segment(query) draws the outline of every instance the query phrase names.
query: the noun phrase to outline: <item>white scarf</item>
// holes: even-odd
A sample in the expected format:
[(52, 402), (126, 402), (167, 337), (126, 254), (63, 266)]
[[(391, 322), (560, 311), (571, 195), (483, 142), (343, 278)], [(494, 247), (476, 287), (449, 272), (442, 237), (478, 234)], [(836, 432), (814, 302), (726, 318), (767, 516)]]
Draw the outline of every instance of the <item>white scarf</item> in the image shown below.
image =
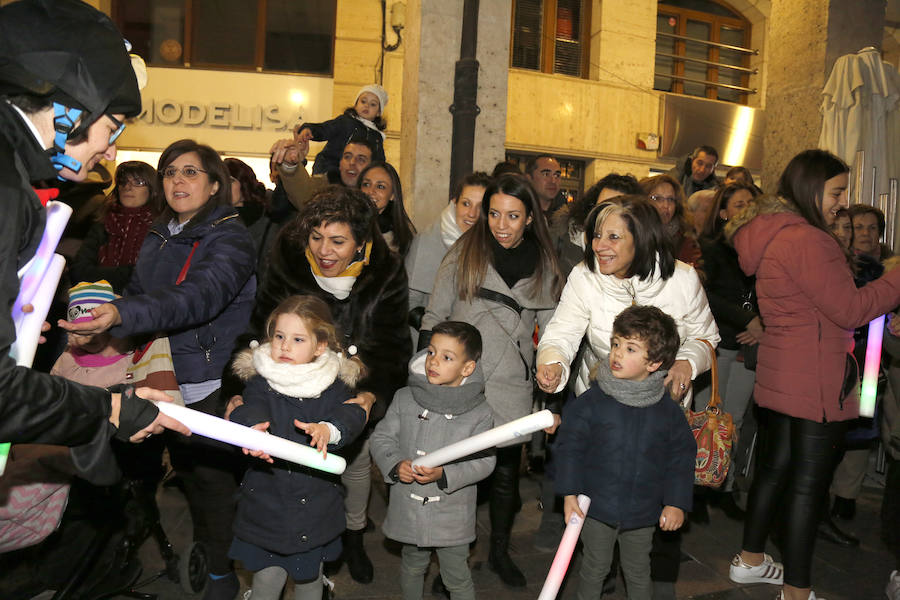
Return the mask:
[(385, 133), (379, 130), (373, 121), (366, 119), (362, 117), (358, 115), (354, 115), (356, 119), (363, 123), (367, 127), (380, 134), (383, 141), (385, 138)]
[(320, 288), (330, 293), (340, 300), (346, 299), (348, 297), (357, 277), (353, 276), (327, 277), (314, 274), (313, 275)]
[(441, 219), (440, 224), (442, 241), (447, 249), (454, 244), (462, 234), (462, 232), (456, 221), (455, 212), (455, 202), (450, 202), (441, 213)]
[(339, 373), (341, 362), (339, 357), (334, 351), (327, 349), (312, 362), (304, 364), (293, 364), (277, 362), (271, 358), (270, 343), (265, 343), (254, 349), (252, 363), (258, 374), (265, 378), (271, 387), (276, 391), (291, 397), (300, 398), (318, 398), (324, 390), (333, 384)]

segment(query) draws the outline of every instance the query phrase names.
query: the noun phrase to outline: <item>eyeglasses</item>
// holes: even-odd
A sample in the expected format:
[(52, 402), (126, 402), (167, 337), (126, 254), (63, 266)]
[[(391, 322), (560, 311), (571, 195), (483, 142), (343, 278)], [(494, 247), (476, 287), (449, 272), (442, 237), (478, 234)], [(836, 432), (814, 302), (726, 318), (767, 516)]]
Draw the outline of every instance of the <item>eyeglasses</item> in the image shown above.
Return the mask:
[(116, 178), (116, 185), (120, 187), (125, 187), (129, 185), (136, 187), (146, 187), (149, 183), (144, 179), (140, 178)]
[(110, 134), (109, 143), (111, 145), (115, 143), (115, 142), (124, 130), (125, 124), (117, 119), (111, 115), (107, 113), (105, 116), (109, 118), (117, 127), (115, 131)]
[(193, 166), (186, 166), (180, 169), (173, 166), (169, 166), (160, 171), (163, 178), (168, 179), (174, 178), (179, 172), (185, 179), (192, 180), (198, 177), (200, 173), (207, 173), (207, 171)]
[(676, 197), (653, 194), (649, 196), (649, 199), (654, 202), (676, 203), (677, 199)]

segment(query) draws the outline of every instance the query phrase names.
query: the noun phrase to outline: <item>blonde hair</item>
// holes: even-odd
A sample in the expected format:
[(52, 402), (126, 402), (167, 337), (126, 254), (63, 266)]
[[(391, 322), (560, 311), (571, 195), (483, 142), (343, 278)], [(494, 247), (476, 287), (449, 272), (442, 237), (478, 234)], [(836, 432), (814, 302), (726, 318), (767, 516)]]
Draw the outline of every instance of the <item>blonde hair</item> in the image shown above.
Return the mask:
[(275, 325), (278, 317), (286, 314), (296, 316), (301, 319), (314, 337), (317, 345), (322, 342), (326, 343), (329, 349), (340, 354), (343, 349), (338, 341), (337, 331), (332, 319), (328, 305), (318, 297), (309, 295), (293, 295), (282, 301), (273, 311), (268, 318), (265, 325), (266, 341), (270, 343), (274, 335)]

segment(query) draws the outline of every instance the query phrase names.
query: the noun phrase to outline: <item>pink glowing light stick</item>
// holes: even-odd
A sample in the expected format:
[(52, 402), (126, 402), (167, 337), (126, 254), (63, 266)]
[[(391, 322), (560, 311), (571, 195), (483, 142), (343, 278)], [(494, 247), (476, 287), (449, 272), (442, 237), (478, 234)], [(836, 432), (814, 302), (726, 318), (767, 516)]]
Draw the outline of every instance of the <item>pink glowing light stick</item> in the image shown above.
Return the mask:
[(873, 417), (875, 412), (878, 375), (881, 359), (881, 354), (885, 319), (883, 315), (872, 320), (869, 325), (862, 383), (860, 397), (860, 416)]
[[(573, 512), (564, 532), (547, 577), (537, 600), (555, 600), (569, 565), (584, 522), (582, 518)], [(577, 500), (580, 509), (586, 517), (590, 504), (590, 498), (584, 495), (578, 495)]]

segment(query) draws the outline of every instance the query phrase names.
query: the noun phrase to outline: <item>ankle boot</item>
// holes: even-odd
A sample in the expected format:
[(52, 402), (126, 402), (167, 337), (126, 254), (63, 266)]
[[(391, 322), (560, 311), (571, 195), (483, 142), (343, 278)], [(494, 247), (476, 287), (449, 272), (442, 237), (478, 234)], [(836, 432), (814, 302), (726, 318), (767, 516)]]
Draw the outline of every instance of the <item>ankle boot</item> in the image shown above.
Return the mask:
[(365, 584), (372, 582), (374, 574), (372, 563), (366, 554), (363, 542), (363, 538), (365, 530), (348, 530), (344, 531), (343, 542), (344, 546), (343, 551), (343, 558), (347, 565), (351, 576), (354, 581)]
[(525, 577), (511, 559), (508, 552), (509, 544), (509, 536), (491, 533), (491, 538), (489, 558), (489, 567), (498, 574), (503, 583), (512, 587), (524, 587), (526, 583)]
[(852, 535), (842, 530), (838, 527), (827, 513), (820, 522), (817, 531), (817, 537), (840, 546), (849, 548), (859, 546), (860, 540)]

